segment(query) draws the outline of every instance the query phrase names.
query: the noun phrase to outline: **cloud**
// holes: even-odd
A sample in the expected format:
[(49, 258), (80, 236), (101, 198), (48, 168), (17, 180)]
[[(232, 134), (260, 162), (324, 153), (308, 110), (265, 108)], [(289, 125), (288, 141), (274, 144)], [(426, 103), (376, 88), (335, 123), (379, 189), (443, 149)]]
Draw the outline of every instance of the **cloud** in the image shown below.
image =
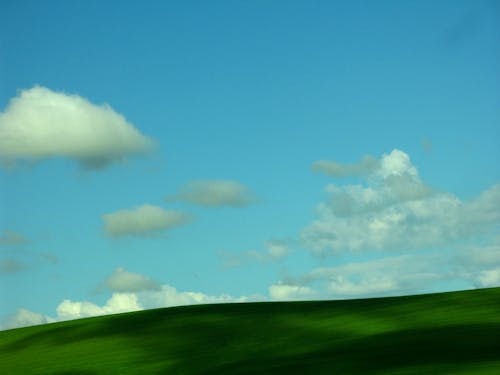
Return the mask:
[(169, 285), (163, 285), (159, 291), (149, 292), (140, 294), (140, 299), (143, 304), (149, 308), (169, 307), (176, 306), (198, 304), (218, 303), (241, 302), (245, 302), (249, 301), (249, 297), (235, 297), (225, 294), (215, 296), (209, 295), (199, 292), (187, 291), (181, 292)]
[(287, 256), (291, 253), (291, 250), (289, 246), (286, 241), (280, 240), (270, 240), (265, 242), (265, 246), (267, 251), (267, 253), (272, 259), (276, 260), (281, 259)]
[(244, 185), (236, 181), (224, 180), (197, 180), (184, 185), (176, 195), (167, 197), (167, 200), (173, 201), (177, 200), (208, 207), (221, 207), (225, 206), (236, 207), (244, 207), (256, 202), (257, 199), (252, 191)]
[(36, 86), (30, 89), (21, 91), (19, 96), (12, 99), (4, 112), (0, 113), (0, 165), (11, 167), (22, 161), (34, 162), (57, 157), (73, 159), (84, 169), (99, 169), (124, 160), (129, 156), (147, 154), (155, 148), (154, 141), (142, 134), (120, 114), (108, 105), (96, 105), (79, 96), (56, 92), (44, 87)]
[(267, 299), (259, 295), (235, 297), (226, 294), (210, 295), (201, 292), (189, 291), (178, 291), (174, 286), (164, 285), (158, 288), (138, 288), (137, 285), (152, 279), (139, 275), (130, 273), (124, 278), (123, 273), (127, 272), (119, 269), (113, 275), (119, 274), (118, 286), (114, 289), (138, 289), (134, 292), (113, 292), (111, 296), (102, 306), (89, 301), (73, 301), (69, 299), (63, 300), (56, 308), (56, 317), (51, 317), (29, 311), (25, 309), (21, 309), (10, 317), (1, 325), (0, 329), (6, 329), (52, 322), (135, 311), (147, 309), (199, 304), (223, 303), (259, 301)]
[(40, 253), (39, 255), (41, 259), (49, 263), (53, 264), (57, 264), (59, 261), (59, 260), (58, 256), (52, 253), (46, 252), (44, 253)]
[(323, 173), (332, 177), (361, 177), (365, 176), (369, 174), (378, 167), (378, 162), (373, 156), (367, 155), (362, 158), (360, 162), (355, 164), (343, 164), (333, 161), (321, 160), (314, 162), (311, 168), (313, 172), (319, 172)]
[(4, 274), (15, 273), (23, 271), (28, 268), (25, 264), (18, 261), (14, 259), (3, 259), (1, 260), (0, 261), (0, 274)]
[(255, 262), (264, 263), (272, 262), (281, 260), (290, 254), (292, 251), (286, 241), (280, 240), (269, 240), (264, 243), (265, 251), (250, 250), (239, 253), (232, 253), (222, 250), (218, 252), (219, 257), (222, 261), (224, 267), (229, 268), (236, 267)]
[(147, 277), (140, 274), (129, 272), (121, 268), (117, 268), (99, 287), (98, 289), (107, 289), (116, 292), (124, 293), (127, 292), (136, 292), (150, 290), (160, 290), (161, 288), (160, 284), (153, 280)]
[(279, 283), (280, 284), (271, 285), (269, 288), (269, 294), (271, 299), (279, 301), (290, 300), (310, 299), (315, 296), (315, 292), (311, 288), (303, 286), (297, 285), (290, 285)]
[(160, 207), (151, 205), (143, 205), (132, 209), (126, 210), (122, 210), (112, 213), (102, 215), (104, 222), (104, 229), (107, 234), (112, 237), (118, 237), (131, 235), (134, 236), (147, 236), (179, 226), (186, 224), (192, 220), (192, 216), (182, 212), (171, 210), (165, 210)]
[(3, 234), (1, 235), (0, 236), (0, 245), (19, 245), (24, 244), (29, 242), (27, 238), (25, 238), (22, 234), (9, 230), (4, 230)]
[(424, 152), (428, 153), (432, 152), (433, 148), (433, 145), (431, 141), (427, 138), (422, 138), (421, 141), (421, 146)]
[(432, 189), (420, 180), (417, 170), (411, 163), (408, 155), (401, 151), (395, 150), (388, 154), (384, 154), (375, 169), (366, 178), (367, 186), (357, 185), (338, 186), (332, 184), (325, 187), (330, 198), (317, 207), (318, 219), (303, 229), (300, 235), (302, 245), (316, 255), (323, 256), (345, 252), (356, 252), (369, 250), (402, 251), (431, 248), (468, 240), (490, 233), (493, 228), (500, 223), (500, 211), (494, 208), (500, 206), (500, 185), (495, 185), (472, 200), (463, 202), (452, 194)]
[(480, 287), (495, 287), (500, 286), (500, 267), (498, 267), (498, 268), (486, 270), (481, 272), (478, 276), (477, 279), (477, 283), (478, 283)]
[(58, 305), (57, 310), (58, 320), (67, 320), (88, 317), (126, 312), (142, 310), (143, 309), (139, 302), (136, 294), (130, 293), (113, 293), (112, 297), (108, 300), (104, 306), (99, 306), (91, 302), (85, 301), (74, 302), (70, 300), (65, 300)]
[(450, 285), (461, 285), (462, 289), (500, 286), (500, 237), (492, 240), (490, 244), (481, 246), (472, 244), (455, 246), (448, 248), (441, 248), (437, 251), (414, 251), (408, 254), (400, 255), (391, 255), (379, 254), (379, 258), (374, 259), (351, 261), (340, 265), (319, 267), (298, 276), (287, 276), (282, 279), (281, 283), (285, 285), (312, 288), (323, 298), (359, 298), (400, 295), (449, 290)]
[(55, 321), (54, 319), (44, 315), (30, 311), (23, 308), (19, 308), (16, 313), (7, 318), (7, 319), (1, 326), (2, 330), (43, 324), (50, 323)]
[(440, 254), (413, 254), (409, 255), (390, 256), (368, 261), (351, 262), (333, 267), (323, 267), (312, 270), (301, 279), (305, 284), (316, 283), (323, 284), (326, 288), (327, 295), (334, 297), (362, 297), (412, 293), (428, 289), (433, 285), (438, 282), (457, 278), (453, 270), (453, 266), (448, 257)]

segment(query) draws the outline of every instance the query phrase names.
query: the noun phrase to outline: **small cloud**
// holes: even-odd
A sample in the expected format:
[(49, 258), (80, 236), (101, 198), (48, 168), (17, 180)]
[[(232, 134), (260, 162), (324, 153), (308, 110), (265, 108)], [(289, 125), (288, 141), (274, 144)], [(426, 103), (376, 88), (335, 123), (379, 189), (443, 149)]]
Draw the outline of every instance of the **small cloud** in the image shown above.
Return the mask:
[(288, 300), (307, 299), (312, 297), (316, 294), (311, 288), (303, 286), (297, 285), (291, 285), (279, 283), (269, 287), (269, 294), (271, 299), (281, 301)]
[(186, 224), (192, 220), (192, 216), (182, 212), (171, 210), (165, 210), (160, 207), (151, 205), (143, 205), (132, 209), (126, 210), (122, 210), (112, 213), (106, 214), (102, 216), (105, 224), (104, 229), (107, 234), (112, 237), (133, 236), (147, 236), (179, 226)]
[(286, 241), (278, 240), (270, 240), (265, 242), (265, 246), (267, 251), (267, 253), (271, 258), (276, 260), (281, 259), (287, 256), (291, 253), (291, 250)]
[(9, 230), (4, 230), (3, 234), (1, 235), (0, 236), (0, 245), (19, 245), (24, 244), (29, 242), (27, 238), (25, 238), (22, 234)]
[(250, 250), (239, 253), (231, 253), (222, 250), (218, 252), (219, 257), (222, 261), (223, 268), (232, 268), (255, 262), (262, 263), (267, 263), (281, 260), (290, 254), (291, 250), (286, 241), (278, 240), (269, 240), (264, 243), (266, 250), (264, 251)]
[(143, 135), (121, 115), (108, 105), (96, 105), (79, 96), (56, 92), (44, 87), (36, 86), (30, 89), (21, 91), (19, 96), (12, 99), (4, 112), (0, 113), (0, 165), (12, 167), (21, 162), (35, 162), (56, 157), (68, 158), (74, 160), (84, 169), (101, 169), (113, 163), (125, 160), (129, 156), (151, 153), (156, 144), (149, 138)]
[(190, 182), (181, 188), (179, 192), (173, 196), (167, 197), (167, 200), (174, 201), (182, 201), (198, 205), (209, 207), (220, 207), (224, 206), (237, 207), (244, 207), (256, 202), (257, 200), (253, 192), (246, 186), (236, 181), (224, 180), (199, 180)]
[(161, 288), (160, 284), (149, 278), (140, 274), (129, 272), (122, 268), (118, 268), (99, 286), (98, 290), (105, 289), (120, 293), (133, 292), (152, 290), (160, 290)]
[(422, 138), (421, 141), (421, 146), (424, 151), (428, 153), (432, 151), (433, 150), (433, 146), (431, 141), (430, 140), (426, 138)]
[(314, 162), (311, 168), (313, 172), (320, 172), (332, 177), (336, 177), (340, 178), (345, 177), (362, 177), (367, 175), (373, 172), (378, 166), (378, 161), (372, 156), (366, 154), (359, 163), (351, 164), (343, 164), (333, 161), (321, 160)]
[(15, 273), (23, 271), (28, 268), (25, 264), (18, 261), (14, 259), (2, 259), (4, 260), (0, 260), (0, 274), (6, 274)]

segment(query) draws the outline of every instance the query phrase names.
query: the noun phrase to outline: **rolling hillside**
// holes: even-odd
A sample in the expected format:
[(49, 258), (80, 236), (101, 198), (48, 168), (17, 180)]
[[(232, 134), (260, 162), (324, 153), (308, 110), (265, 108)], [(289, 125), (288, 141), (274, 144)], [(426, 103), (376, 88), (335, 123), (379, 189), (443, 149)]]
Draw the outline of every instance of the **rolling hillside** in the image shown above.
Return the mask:
[(281, 374), (500, 374), (500, 287), (468, 291), (403, 297), (334, 301), (202, 305), (152, 310), (43, 325), (0, 332), (0, 374)]

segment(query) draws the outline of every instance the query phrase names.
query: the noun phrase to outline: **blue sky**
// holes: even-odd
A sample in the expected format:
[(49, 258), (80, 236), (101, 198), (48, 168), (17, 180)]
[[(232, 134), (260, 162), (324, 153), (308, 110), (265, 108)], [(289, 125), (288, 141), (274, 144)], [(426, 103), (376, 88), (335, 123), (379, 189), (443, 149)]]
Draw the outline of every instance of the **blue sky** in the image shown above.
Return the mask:
[(351, 298), (418, 293), (500, 285), (500, 169), (500, 27), (500, 8), (495, 1), (380, 1), (318, 1), (118, 2), (10, 1), (0, 5), (0, 316), (3, 328), (114, 312), (191, 303), (232, 301)]

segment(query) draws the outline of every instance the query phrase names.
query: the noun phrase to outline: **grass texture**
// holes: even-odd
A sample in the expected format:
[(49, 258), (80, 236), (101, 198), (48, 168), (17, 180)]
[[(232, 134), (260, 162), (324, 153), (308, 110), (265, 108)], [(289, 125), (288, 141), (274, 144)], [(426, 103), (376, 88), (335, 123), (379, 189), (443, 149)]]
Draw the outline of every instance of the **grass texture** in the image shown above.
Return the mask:
[(107, 374), (373, 374), (500, 374), (500, 287), (467, 291), (413, 296), (335, 301), (281, 302), (202, 305), (150, 310), (63, 322), (4, 331), (0, 332), (0, 374), (74, 374), (78, 375)]

